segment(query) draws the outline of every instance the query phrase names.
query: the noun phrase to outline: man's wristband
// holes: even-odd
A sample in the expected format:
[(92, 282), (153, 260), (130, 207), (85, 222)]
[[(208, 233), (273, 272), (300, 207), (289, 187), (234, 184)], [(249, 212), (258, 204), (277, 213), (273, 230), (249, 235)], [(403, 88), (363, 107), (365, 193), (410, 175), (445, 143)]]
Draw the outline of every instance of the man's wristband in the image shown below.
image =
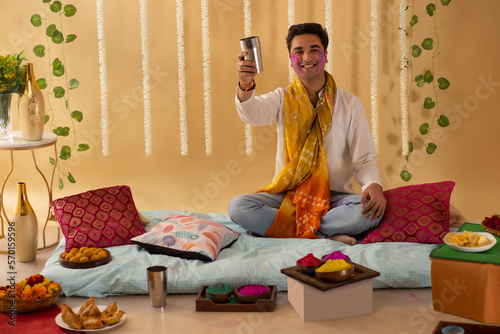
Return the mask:
[[(241, 80), (240, 82), (239, 80), (239, 87), (243, 92), (254, 90), (256, 86), (256, 84), (254, 80), (252, 80), (252, 82), (247, 85), (242, 84)], [(251, 85), (253, 86), (250, 86)]]

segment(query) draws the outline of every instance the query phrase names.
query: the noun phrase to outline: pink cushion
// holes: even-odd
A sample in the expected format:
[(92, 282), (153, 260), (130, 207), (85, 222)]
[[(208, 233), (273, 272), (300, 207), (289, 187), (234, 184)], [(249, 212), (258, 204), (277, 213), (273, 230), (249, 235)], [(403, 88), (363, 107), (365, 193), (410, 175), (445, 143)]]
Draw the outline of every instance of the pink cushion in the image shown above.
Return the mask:
[(442, 243), (445, 235), (449, 232), (450, 214), (450, 196), (455, 184), (453, 181), (442, 182), (407, 186), (384, 191), (384, 195), (387, 201), (387, 207), (383, 218), (377, 227), (370, 230), (362, 242), (364, 244), (379, 242), (408, 242), (431, 243)]
[(132, 244), (130, 239), (146, 232), (135, 206), (129, 186), (114, 186), (90, 191), (58, 199), (51, 203), (51, 208), (58, 221), (66, 240), (66, 251), (74, 247), (105, 247)]

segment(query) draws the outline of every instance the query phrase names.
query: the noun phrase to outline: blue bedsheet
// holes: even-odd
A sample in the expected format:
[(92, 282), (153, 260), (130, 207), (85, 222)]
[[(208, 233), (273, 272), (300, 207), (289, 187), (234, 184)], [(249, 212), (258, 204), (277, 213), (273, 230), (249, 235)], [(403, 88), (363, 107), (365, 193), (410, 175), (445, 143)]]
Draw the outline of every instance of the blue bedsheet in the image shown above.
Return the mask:
[(317, 257), (339, 250), (350, 257), (352, 261), (380, 272), (380, 276), (374, 279), (374, 288), (422, 288), (431, 286), (430, 264), (429, 253), (440, 245), (409, 243), (380, 243), (350, 246), (335, 241), (320, 239), (284, 239), (251, 237), (245, 229), (231, 222), (227, 214), (219, 213), (209, 214), (175, 211), (146, 211), (141, 213), (152, 222), (145, 227), (149, 230), (163, 218), (167, 212), (192, 215), (208, 220), (220, 223), (243, 234), (232, 246), (221, 251), (214, 262), (206, 263), (199, 260), (186, 260), (164, 255), (152, 255), (138, 246), (134, 245), (118, 246), (107, 248), (111, 253), (112, 261), (103, 266), (87, 269), (70, 269), (62, 267), (58, 261), (60, 254), (64, 252), (64, 237), (47, 262), (41, 274), (61, 284), (65, 296), (102, 297), (109, 295), (132, 294), (148, 294), (146, 268), (153, 265), (162, 265), (168, 267), (168, 278), (167, 289), (169, 294), (190, 293), (197, 293), (201, 286), (222, 282), (229, 284), (235, 288), (241, 285), (255, 283), (277, 286), (278, 291), (287, 291), (287, 277), (280, 273), (280, 269), (296, 265), (296, 260), (312, 252)]

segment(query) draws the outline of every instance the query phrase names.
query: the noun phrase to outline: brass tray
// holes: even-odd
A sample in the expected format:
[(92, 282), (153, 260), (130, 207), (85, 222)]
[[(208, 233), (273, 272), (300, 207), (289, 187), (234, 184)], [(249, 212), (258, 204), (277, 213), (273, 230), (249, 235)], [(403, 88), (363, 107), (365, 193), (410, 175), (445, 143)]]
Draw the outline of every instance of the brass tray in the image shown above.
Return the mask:
[(108, 256), (104, 258), (96, 260), (84, 262), (72, 262), (59, 257), (59, 263), (64, 267), (72, 269), (85, 269), (92, 268), (104, 265), (110, 262), (111, 260), (111, 255), (109, 251), (105, 249), (102, 249), (109, 254), (108, 255)]
[(355, 263), (351, 263), (355, 268), (354, 273), (347, 279), (343, 281), (337, 282), (330, 282), (324, 281), (316, 277), (307, 276), (298, 270), (297, 266), (282, 269), (281, 272), (287, 276), (322, 291), (326, 291), (343, 286), (361, 281), (379, 276), (381, 276), (379, 272), (373, 270)]
[[(214, 303), (211, 299), (206, 296), (206, 290), (210, 285), (203, 285), (200, 289), (197, 296), (196, 301), (196, 311), (230, 312), (270, 312), (274, 311), (276, 294), (276, 285), (266, 285), (271, 291), (271, 296), (267, 299), (259, 299), (256, 303), (252, 304), (241, 304), (237, 302), (233, 304), (231, 303)], [(231, 298), (235, 298), (232, 295)]]
[(485, 226), (484, 222), (485, 221), (481, 222), (481, 226), (483, 227), (485, 231), (495, 235), (498, 236), (500, 236), (500, 231), (495, 229), (490, 228), (486, 226)]

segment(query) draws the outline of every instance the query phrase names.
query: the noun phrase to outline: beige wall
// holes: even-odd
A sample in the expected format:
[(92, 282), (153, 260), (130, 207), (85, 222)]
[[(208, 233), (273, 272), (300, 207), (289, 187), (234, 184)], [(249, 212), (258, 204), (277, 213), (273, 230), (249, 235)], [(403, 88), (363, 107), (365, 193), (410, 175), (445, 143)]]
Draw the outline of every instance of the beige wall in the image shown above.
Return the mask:
[[(65, 33), (77, 33), (78, 39), (64, 48), (69, 76), (79, 79), (81, 87), (71, 92), (71, 108), (84, 112), (84, 122), (76, 125), (77, 141), (91, 144), (91, 150), (73, 156), (69, 169), (77, 181), (76, 185), (66, 182), (61, 192), (54, 181), (54, 198), (96, 188), (121, 184), (130, 185), (139, 210), (167, 209), (206, 212), (226, 212), (228, 200), (237, 194), (257, 190), (270, 182), (274, 172), (275, 138), (273, 127), (254, 128), (254, 154), (249, 157), (244, 154), (244, 124), (237, 116), (233, 100), (237, 80), (235, 73), (236, 55), (239, 51), (238, 39), (243, 36), (243, 0), (209, 0), (213, 129), (213, 155), (207, 157), (204, 145), (203, 88), (200, 1), (184, 0), (189, 155), (181, 156), (180, 149), (178, 99), (175, 1), (148, 0), (150, 64), (153, 75), (151, 79), (152, 127), (153, 154), (146, 157), (144, 148), (139, 0), (105, 0), (105, 29), (108, 70), (110, 141), (110, 156), (102, 156), (100, 138), (100, 94), (95, 1), (75, 1), (77, 15), (69, 20), (63, 17)], [(429, 157), (418, 148), (408, 167), (414, 175), (409, 184), (448, 180), (457, 182), (451, 200), (470, 221), (499, 212), (498, 188), (500, 177), (498, 172), (500, 139), (498, 106), (500, 102), (500, 70), (498, 64), (500, 45), (495, 29), (500, 2), (492, 0), (477, 1), (454, 1), (446, 8), (439, 7), (438, 22), (445, 21), (439, 30), (442, 53), (435, 61), (436, 76), (446, 76), (452, 83), (451, 88), (439, 95), (439, 110), (450, 118), (451, 126), (434, 131), (433, 139), (439, 146), (434, 155)], [(379, 62), (380, 143), (379, 165), (385, 189), (408, 184), (400, 180), (399, 173), (404, 163), (401, 153), (399, 90), (398, 1), (380, 0), (379, 11), (384, 19), (380, 28)], [(331, 36), (333, 51), (329, 56), (337, 84), (360, 97), (370, 118), (370, 91), (369, 0), (334, 1), (334, 30)], [(265, 93), (288, 83), (288, 61), (284, 40), (287, 29), (287, 1), (253, 0), (252, 5), (252, 33), (260, 36), (263, 48), (264, 72), (257, 77), (257, 93)], [(28, 23), (32, 13), (41, 12), (40, 1), (31, 0), (15, 6), (5, 0), (0, 3), (2, 13), (0, 43), (1, 51), (10, 52), (24, 49), (29, 60), (34, 63), (37, 77), (47, 76), (47, 60), (35, 58), (31, 50), (35, 45), (46, 41), (42, 29), (35, 29)], [(43, 210), (44, 201), (43, 182), (34, 169), (29, 152), (17, 152), (15, 169), (5, 189), (5, 202), (9, 215), (13, 206), (16, 181), (27, 181), (29, 197)], [(296, 0), (296, 22), (315, 21), (324, 24), (324, 1)], [(431, 116), (419, 107), (424, 98), (422, 90), (411, 106), (412, 130), (415, 136), (422, 120), (428, 121)], [(41, 168), (49, 173), (48, 155), (53, 153), (49, 148), (35, 151)], [(69, 122), (60, 102), (54, 103), (58, 126)], [(2, 151), (0, 173), (8, 173), (9, 154)], [(426, 29), (415, 34), (415, 40), (421, 40), (434, 31)], [(71, 142), (71, 138), (59, 138), (58, 147)], [(427, 70), (429, 66), (416, 65), (416, 72)], [(428, 2), (417, 1), (423, 9)], [(53, 59), (58, 53), (57, 48), (53, 47)]]

